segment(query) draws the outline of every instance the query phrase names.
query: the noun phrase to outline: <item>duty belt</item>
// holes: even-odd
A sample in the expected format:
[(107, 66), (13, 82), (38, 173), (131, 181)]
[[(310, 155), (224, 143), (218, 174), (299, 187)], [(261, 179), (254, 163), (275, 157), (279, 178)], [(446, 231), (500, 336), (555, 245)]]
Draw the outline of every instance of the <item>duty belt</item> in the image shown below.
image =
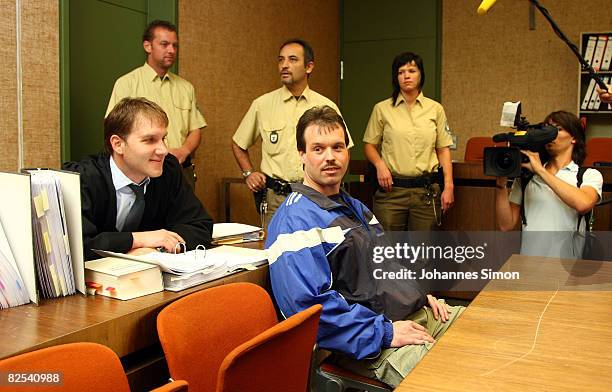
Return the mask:
[(393, 187), (410, 188), (416, 188), (427, 187), (433, 183), (438, 183), (438, 179), (437, 176), (422, 176), (418, 177), (406, 178), (401, 178), (393, 177)]
[(284, 196), (288, 195), (292, 192), (291, 187), (289, 182), (284, 181), (280, 180), (267, 176), (266, 177), (266, 188), (272, 189), (274, 193), (278, 195), (284, 195)]
[(185, 160), (181, 165), (184, 168), (188, 168), (192, 166), (192, 163), (191, 156), (188, 156)]

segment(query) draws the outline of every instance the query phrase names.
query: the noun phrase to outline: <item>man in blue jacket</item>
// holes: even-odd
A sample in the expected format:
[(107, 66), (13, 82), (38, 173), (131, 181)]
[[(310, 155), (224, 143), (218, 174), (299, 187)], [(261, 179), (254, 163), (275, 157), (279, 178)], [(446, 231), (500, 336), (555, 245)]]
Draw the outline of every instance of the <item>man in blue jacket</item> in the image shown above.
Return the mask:
[[(320, 347), (335, 352), (340, 365), (395, 387), (399, 384), (463, 310), (463, 307), (449, 307), (442, 301), (428, 295), (414, 282), (386, 282), (372, 277), (372, 246), (384, 237), (382, 227), (367, 207), (341, 190), (340, 185), (349, 163), (348, 136), (341, 116), (329, 106), (313, 107), (304, 113), (297, 125), (297, 146), (304, 168), (304, 184), (292, 184), (292, 191), (275, 214), (270, 224), (266, 245), (270, 266), (271, 280), (275, 298), (284, 316), (288, 317), (317, 303), (323, 305), (317, 340)], [(401, 317), (397, 322), (389, 319)]]

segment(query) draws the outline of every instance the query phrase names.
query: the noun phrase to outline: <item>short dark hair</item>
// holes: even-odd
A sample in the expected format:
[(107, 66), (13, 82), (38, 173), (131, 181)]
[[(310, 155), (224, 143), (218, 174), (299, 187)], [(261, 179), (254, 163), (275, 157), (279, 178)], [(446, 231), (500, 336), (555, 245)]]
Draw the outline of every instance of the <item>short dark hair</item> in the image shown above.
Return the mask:
[(142, 97), (137, 98), (124, 98), (113, 108), (104, 121), (104, 134), (105, 148), (107, 153), (112, 154), (113, 150), (110, 139), (114, 134), (125, 140), (132, 131), (140, 116), (167, 128), (169, 121), (167, 115), (159, 105)]
[(392, 78), (391, 78), (393, 89), (392, 97), (393, 99), (394, 106), (400, 93), (400, 88), (399, 84), (398, 79), (399, 68), (407, 64), (414, 62), (420, 72), (419, 90), (422, 90), (425, 80), (425, 73), (422, 59), (419, 55), (412, 52), (404, 52), (397, 55), (393, 60), (391, 73)]
[(154, 33), (156, 28), (162, 28), (178, 34), (176, 26), (170, 22), (162, 20), (154, 20), (149, 24), (143, 32), (142, 41), (147, 41), (151, 42), (154, 37)]
[(279, 51), (284, 47), (290, 44), (296, 44), (300, 45), (303, 49), (304, 55), (304, 63), (305, 67), (308, 63), (314, 62), (315, 57), (314, 56), (314, 52), (310, 44), (304, 40), (299, 38), (293, 38), (286, 41), (280, 46)]
[(309, 109), (301, 116), (296, 127), (296, 139), (298, 151), (305, 152), (306, 150), (306, 142), (304, 136), (306, 128), (311, 125), (317, 125), (328, 131), (332, 130), (335, 124), (341, 126), (344, 132), (345, 145), (348, 147), (349, 139), (345, 123), (342, 117), (332, 107), (325, 105), (323, 106), (316, 106)]
[(572, 159), (579, 167), (583, 163), (587, 155), (584, 129), (580, 120), (577, 116), (569, 112), (561, 110), (562, 111), (556, 111), (551, 113), (545, 118), (544, 123), (549, 124), (553, 123), (561, 127), (569, 133), (573, 137), (575, 141), (572, 152)]

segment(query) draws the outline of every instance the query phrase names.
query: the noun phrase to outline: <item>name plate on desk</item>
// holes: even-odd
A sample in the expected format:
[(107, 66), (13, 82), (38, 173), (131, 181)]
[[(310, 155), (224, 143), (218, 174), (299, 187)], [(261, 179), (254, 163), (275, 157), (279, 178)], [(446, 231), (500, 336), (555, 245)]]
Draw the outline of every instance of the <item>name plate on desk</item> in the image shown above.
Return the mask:
[(85, 279), (89, 287), (95, 288), (97, 294), (119, 299), (126, 300), (162, 291), (163, 289), (163, 283), (160, 269), (154, 265), (131, 260), (111, 257), (107, 257), (101, 259), (85, 262)]

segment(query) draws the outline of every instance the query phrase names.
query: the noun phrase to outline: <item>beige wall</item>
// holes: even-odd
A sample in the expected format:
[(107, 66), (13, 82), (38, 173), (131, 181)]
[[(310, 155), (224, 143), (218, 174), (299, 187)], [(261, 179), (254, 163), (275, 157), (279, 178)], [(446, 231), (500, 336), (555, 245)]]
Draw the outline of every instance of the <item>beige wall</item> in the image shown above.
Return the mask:
[[(477, 1), (459, 1), (445, 0), (443, 4), (442, 101), (452, 128), (460, 137), (459, 149), (454, 153), (454, 159), (463, 160), (465, 141), (471, 137), (510, 131), (499, 126), (503, 102), (521, 100), (524, 113), (530, 122), (540, 122), (550, 111), (563, 109), (576, 113), (579, 63), (568, 47), (556, 36), (542, 15), (536, 9), (536, 30), (529, 30), (529, 1), (499, 1), (487, 16), (481, 17), (476, 15)], [(555, 21), (570, 40), (579, 45), (579, 32), (612, 31), (612, 5), (610, 0), (551, 0), (541, 2), (547, 7)]]
[[(23, 154), (22, 163), (24, 167), (59, 167), (60, 159), (59, 78), (59, 13), (58, 2), (50, 1), (22, 0), (20, 4), (21, 38), (20, 43), (21, 63), (22, 103)], [(4, 43), (0, 48), (4, 70), (0, 76), (0, 171), (16, 171), (20, 166), (18, 151), (19, 131), (20, 127), (18, 113), (17, 33), (18, 29), (16, 2), (9, 0), (0, 0), (0, 26), (5, 33)]]
[[(219, 1), (181, 0), (179, 4), (180, 74), (194, 84), (199, 105), (208, 123), (196, 160), (198, 177), (197, 194), (214, 217), (220, 219), (221, 206), (219, 201), (220, 181), (223, 177), (240, 177), (240, 172), (231, 152), (231, 137), (253, 99), (280, 86), (276, 63), (279, 46), (285, 39), (296, 37), (304, 38), (312, 44), (315, 52), (315, 68), (310, 84), (312, 88), (336, 101), (338, 96), (339, 20), (339, 1), (317, 0), (306, 2), (299, 0), (288, 0), (281, 2), (273, 0), (249, 0)], [(232, 220), (257, 224), (258, 219), (250, 191), (242, 184), (232, 185)], [(260, 145), (250, 151), (253, 163), (258, 168), (261, 158)]]
[[(209, 124), (196, 160), (200, 179), (197, 186), (197, 194), (216, 218), (220, 217), (220, 178), (240, 176), (229, 147), (231, 137), (252, 99), (279, 86), (275, 61), (280, 41), (297, 35), (312, 42), (316, 55), (316, 68), (311, 81), (313, 88), (337, 101), (338, 93), (338, 61), (339, 1), (318, 0), (310, 2), (286, 0), (281, 8), (275, 0), (248, 1), (180, 0), (179, 5), (179, 24), (181, 43), (180, 73), (195, 85), (199, 104)], [(453, 129), (460, 137), (460, 146), (453, 158), (462, 159), (466, 139), (476, 135), (488, 135), (505, 130), (498, 126), (502, 102), (509, 100), (522, 100), (525, 113), (532, 122), (537, 122), (550, 111), (558, 109), (576, 110), (578, 63), (567, 47), (557, 38), (541, 15), (536, 13), (536, 30), (528, 30), (528, 1), (500, 1), (486, 17), (478, 17), (475, 12), (478, 1), (447, 1), (443, 2), (442, 100)], [(58, 3), (53, 1), (21, 0), (21, 43), (23, 96), (24, 166), (58, 167), (60, 158), (59, 103), (59, 36)], [(0, 170), (16, 170), (18, 166), (17, 68), (16, 61), (16, 1), (0, 0), (0, 27), (6, 32), (4, 44), (0, 46), (4, 69), (0, 79)], [(556, 21), (573, 42), (578, 42), (579, 32), (612, 30), (612, 8), (609, 0), (557, 0), (545, 2)], [(242, 184), (232, 185), (232, 219), (256, 223), (257, 219), (248, 190)], [(260, 162), (259, 146), (251, 152), (254, 163)]]

